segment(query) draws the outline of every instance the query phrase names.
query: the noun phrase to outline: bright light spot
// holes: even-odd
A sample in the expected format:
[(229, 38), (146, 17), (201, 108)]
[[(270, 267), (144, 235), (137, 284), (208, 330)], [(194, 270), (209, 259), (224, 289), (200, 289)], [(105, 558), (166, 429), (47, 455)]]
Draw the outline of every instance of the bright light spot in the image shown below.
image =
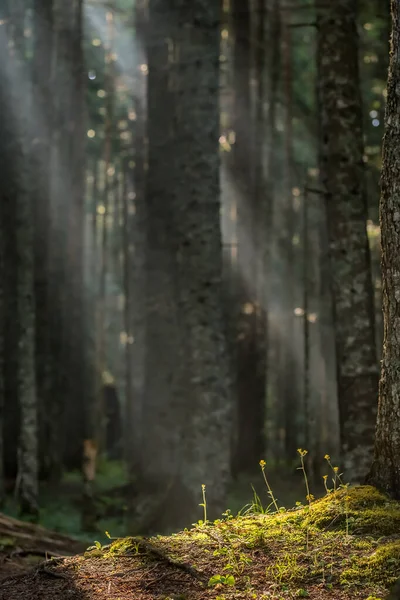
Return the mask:
[(107, 175), (110, 177), (114, 176), (115, 172), (115, 168), (112, 166), (110, 166), (107, 170)]
[(387, 88), (383, 89), (382, 94), (382, 95), (386, 100), (387, 96), (387, 89), (385, 89)]
[(95, 80), (97, 75), (96, 76), (96, 71), (94, 70), (90, 70), (88, 73), (88, 78), (91, 80)]
[(365, 23), (364, 25), (364, 29), (367, 31), (369, 31), (373, 29), (373, 24), (371, 23)]
[(317, 321), (317, 314), (315, 313), (310, 313), (308, 316), (308, 321), (311, 323), (316, 323)]
[(107, 95), (106, 94), (105, 90), (101, 89), (100, 88), (97, 92), (97, 96), (101, 98), (103, 98)]
[(123, 140), (127, 141), (131, 139), (131, 135), (129, 131), (123, 131), (122, 133), (121, 131), (120, 138)]
[(131, 160), (128, 164), (129, 168), (132, 168), (132, 170), (135, 166), (135, 161)]
[(92, 45), (96, 47), (100, 47), (101, 45), (101, 40), (98, 38), (94, 38), (92, 41)]
[(98, 205), (97, 209), (97, 213), (100, 215), (104, 215), (106, 211), (106, 209), (104, 205)]
[(113, 12), (109, 11), (106, 14), (106, 19), (107, 23), (112, 23), (113, 21)]
[(363, 156), (363, 161), (364, 163), (368, 163), (369, 158), (368, 157), (365, 153)]
[(301, 195), (301, 191), (298, 187), (294, 187), (293, 189), (292, 187), (292, 192), (293, 196), (298, 197)]
[(229, 36), (229, 33), (227, 29), (223, 29), (221, 32), (221, 35), (222, 39), (227, 40)]
[(28, 28), (27, 27), (24, 31), (24, 37), (26, 38), (30, 38), (32, 34), (32, 30)]
[(308, 171), (308, 175), (311, 177), (316, 178), (319, 174), (319, 169), (317, 168), (309, 168)]
[(236, 135), (235, 131), (230, 131), (228, 135), (228, 140), (231, 145), (235, 144), (236, 140)]
[(137, 215), (136, 214), (136, 206), (134, 203), (130, 205), (128, 209), (128, 214), (132, 215), (133, 216)]
[(96, 134), (95, 130), (91, 129), (87, 131), (87, 137), (92, 138), (93, 138), (97, 135)]
[(148, 65), (146, 64), (141, 64), (140, 66), (140, 70), (143, 74), (147, 75), (148, 73)]
[(128, 193), (128, 199), (131, 200), (135, 200), (136, 198), (136, 193), (132, 191)]
[(134, 110), (130, 110), (128, 114), (128, 116), (129, 120), (134, 121), (137, 119), (137, 115), (135, 111)]
[(298, 307), (294, 309), (294, 314), (297, 316), (304, 316), (305, 312), (304, 314), (304, 309), (303, 309), (299, 307)]
[(118, 54), (114, 52), (115, 53), (112, 53), (110, 57), (111, 59), (111, 61), (116, 62), (118, 61)]
[(242, 306), (242, 312), (247, 315), (250, 315), (254, 313), (255, 312), (255, 308), (253, 304), (248, 302)]
[(128, 122), (125, 120), (120, 120), (118, 123), (118, 128), (124, 130), (122, 129), (126, 129), (128, 126)]
[(129, 336), (128, 335), (126, 332), (121, 332), (120, 335), (120, 342), (123, 346), (127, 345)]
[(219, 139), (219, 142), (222, 149), (228, 152), (231, 150), (231, 146), (228, 141), (225, 135), (221, 135)]
[(380, 124), (380, 120), (378, 119), (374, 119), (372, 120), (372, 124), (374, 127), (378, 127)]
[(364, 58), (364, 63), (369, 64), (373, 63), (377, 63), (378, 62), (378, 58), (376, 55), (370, 54), (372, 55), (365, 55)]
[(378, 116), (378, 112), (375, 110), (371, 110), (369, 114), (369, 116), (373, 119), (377, 117)]
[(300, 236), (297, 234), (295, 234), (292, 239), (292, 245), (294, 246), (298, 246), (300, 243)]

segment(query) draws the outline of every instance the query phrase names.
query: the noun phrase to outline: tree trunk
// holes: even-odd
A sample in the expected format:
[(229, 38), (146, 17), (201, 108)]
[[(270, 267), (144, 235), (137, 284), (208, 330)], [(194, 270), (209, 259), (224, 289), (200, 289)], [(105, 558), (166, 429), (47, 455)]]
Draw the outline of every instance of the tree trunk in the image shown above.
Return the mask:
[(400, 104), (398, 90), (400, 83), (399, 79), (400, 67), (400, 10), (399, 3), (393, 0), (391, 5), (392, 9), (392, 23), (391, 54), (388, 83), (388, 91), (385, 124), (385, 134), (383, 146), (383, 164), (381, 180), (380, 222), (381, 226), (383, 306), (384, 322), (384, 341), (380, 383), (374, 459), (368, 481), (395, 498), (400, 500), (400, 472), (399, 467), (400, 445), (400, 373), (399, 369), (400, 359), (398, 303), (400, 291), (400, 256), (398, 250), (400, 246), (400, 211), (399, 178), (400, 160), (398, 150), (398, 142), (400, 135)]
[(338, 0), (322, 8), (317, 6), (317, 46), (319, 103), (321, 112), (321, 163), (320, 168), (326, 204), (332, 278), (339, 406), (341, 434), (341, 446), (345, 470), (354, 482), (360, 481), (365, 477), (372, 457), (374, 425), (376, 415), (378, 374), (374, 327), (373, 297), (370, 258), (366, 228), (367, 210), (364, 176), (361, 101), (358, 61), (357, 6), (353, 0)]
[(51, 133), (53, 121), (53, 109), (51, 89), (52, 79), (53, 37), (53, 0), (35, 0), (33, 16), (34, 48), (33, 65), (33, 94), (34, 108), (38, 117), (38, 127), (32, 149), (32, 161), (35, 177), (32, 182), (32, 186), (35, 226), (35, 295), (36, 317), (36, 372), (39, 415), (40, 461), (41, 470), (47, 475), (51, 463), (48, 459), (49, 454), (47, 442), (51, 425), (48, 418), (48, 408), (50, 401), (51, 378), (53, 367), (49, 344), (49, 313), (51, 309), (49, 305), (49, 243), (50, 221), (50, 183), (51, 173), (49, 169), (51, 153)]
[(184, 0), (176, 0), (177, 26), (175, 116), (174, 214), (175, 218), (178, 286), (178, 313), (181, 337), (181, 354), (185, 388), (180, 390), (185, 401), (184, 414), (187, 425), (181, 432), (181, 451), (184, 457), (184, 471), (182, 475), (188, 503), (188, 514), (196, 518), (202, 483), (207, 485), (208, 516), (214, 518), (226, 508), (230, 466), (232, 397), (230, 363), (227, 348), (227, 328), (224, 320), (222, 280), (222, 255), (220, 221), (219, 154), (219, 67), (221, 9), (214, 0), (194, 0), (189, 4)]
[(185, 497), (182, 504), (179, 500), (180, 467), (184, 452), (181, 437), (182, 409), (181, 401), (177, 393), (177, 381), (180, 368), (178, 360), (178, 324), (177, 319), (174, 259), (172, 241), (175, 237), (172, 226), (172, 159), (175, 152), (172, 136), (172, 117), (170, 63), (171, 42), (174, 30), (171, 20), (172, 15), (164, 0), (149, 0), (149, 24), (146, 42), (148, 65), (148, 169), (146, 175), (146, 201), (145, 230), (146, 274), (145, 289), (146, 293), (145, 372), (144, 388), (140, 424), (140, 475), (143, 479), (141, 487), (147, 494), (135, 507), (137, 525), (132, 521), (132, 528), (138, 527), (140, 531), (162, 531), (178, 529), (191, 522), (181, 507), (187, 506)]
[[(263, 428), (265, 393), (265, 381), (264, 340), (258, 329), (261, 313), (257, 307), (257, 255), (256, 212), (260, 205), (260, 195), (254, 200), (253, 156), (252, 129), (250, 123), (254, 122), (253, 118), (250, 83), (252, 63), (251, 30), (251, 8), (249, 0), (234, 0), (232, 6), (232, 18), (234, 38), (234, 119), (235, 143), (233, 147), (233, 175), (237, 189), (237, 217), (238, 221), (237, 234), (238, 247), (237, 272), (237, 362), (238, 402), (236, 419), (237, 441), (233, 459), (233, 470), (235, 474), (252, 470), (257, 465), (264, 450)], [(264, 361), (264, 369), (259, 367)], [(258, 181), (260, 173), (257, 168)]]

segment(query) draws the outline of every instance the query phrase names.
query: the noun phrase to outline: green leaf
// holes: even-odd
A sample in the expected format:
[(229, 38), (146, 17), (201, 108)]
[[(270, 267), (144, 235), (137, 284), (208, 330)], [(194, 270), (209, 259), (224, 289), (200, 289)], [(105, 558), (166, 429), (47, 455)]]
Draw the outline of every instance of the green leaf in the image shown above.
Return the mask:
[(210, 586), (214, 586), (222, 582), (223, 577), (222, 576), (218, 574), (219, 575), (215, 575), (210, 578), (208, 584)]

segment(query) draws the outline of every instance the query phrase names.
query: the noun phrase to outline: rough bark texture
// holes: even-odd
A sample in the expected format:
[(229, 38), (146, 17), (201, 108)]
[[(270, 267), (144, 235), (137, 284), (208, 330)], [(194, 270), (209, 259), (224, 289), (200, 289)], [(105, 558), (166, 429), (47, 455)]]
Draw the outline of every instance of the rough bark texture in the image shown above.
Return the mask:
[(383, 150), (383, 165), (381, 181), (380, 221), (381, 227), (383, 307), (384, 321), (384, 340), (375, 446), (374, 460), (369, 478), (369, 482), (400, 500), (400, 366), (400, 223), (400, 161), (399, 154), (400, 132), (400, 7), (398, 1), (393, 0), (391, 4), (392, 10), (393, 29), (391, 41), (391, 52)]
[(357, 19), (357, 3), (352, 0), (337, 0), (317, 10), (317, 35), (318, 87), (321, 116), (321, 176), (325, 194), (330, 248), (336, 344), (338, 389), (342, 451), (345, 470), (354, 482), (365, 478), (372, 457), (374, 426), (377, 404), (378, 370), (374, 332), (374, 317), (370, 259), (366, 229), (367, 211), (364, 176), (361, 101), (359, 86)]
[(186, 426), (182, 431), (181, 448), (185, 458), (184, 483), (189, 493), (190, 505), (193, 516), (198, 514), (198, 502), (202, 483), (207, 485), (209, 517), (214, 518), (226, 508), (230, 465), (232, 392), (222, 300), (222, 256), (220, 222), (219, 155), (219, 54), (221, 17), (219, 3), (209, 0), (194, 0), (189, 4), (184, 0), (176, 0), (177, 14), (177, 49), (175, 111), (175, 167), (174, 204), (176, 223), (179, 322), (182, 335), (182, 358), (187, 388), (184, 390)]

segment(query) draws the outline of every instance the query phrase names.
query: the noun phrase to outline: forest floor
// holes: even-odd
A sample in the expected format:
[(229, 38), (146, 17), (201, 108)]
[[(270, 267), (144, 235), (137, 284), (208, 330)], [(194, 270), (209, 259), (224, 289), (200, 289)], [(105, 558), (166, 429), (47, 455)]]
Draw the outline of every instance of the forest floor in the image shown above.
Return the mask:
[(297, 598), (351, 600), (381, 600), (400, 574), (400, 504), (389, 500), (371, 487), (365, 486), (339, 490), (307, 505), (297, 505), (295, 509), (271, 514), (245, 514), (233, 518), (229, 512), (220, 520), (206, 525), (201, 522), (191, 529), (174, 535), (149, 538), (120, 538), (103, 547), (99, 542), (82, 554), (62, 559), (48, 560), (32, 567), (25, 565), (24, 571), (4, 572), (0, 585), (0, 600), (149, 600), (281, 600)]

